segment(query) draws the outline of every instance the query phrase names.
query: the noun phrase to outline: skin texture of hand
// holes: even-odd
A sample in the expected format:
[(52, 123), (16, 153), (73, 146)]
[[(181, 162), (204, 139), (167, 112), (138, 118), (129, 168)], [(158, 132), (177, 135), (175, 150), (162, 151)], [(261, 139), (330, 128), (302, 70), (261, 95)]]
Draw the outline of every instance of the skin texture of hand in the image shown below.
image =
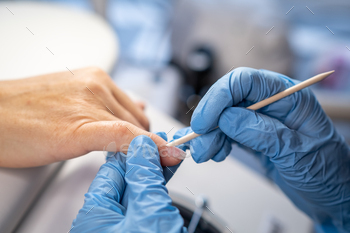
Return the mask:
[(127, 150), (127, 146), (137, 135), (147, 135), (154, 141), (160, 150), (163, 166), (171, 166), (177, 164), (182, 160), (174, 157), (181, 157), (181, 152), (173, 148), (166, 149), (164, 146), (167, 142), (160, 137), (147, 131), (149, 127), (149, 122), (143, 112), (142, 105), (137, 105), (124, 93), (116, 86), (108, 75), (100, 69), (91, 67), (73, 71), (74, 75), (68, 71), (23, 79), (0, 82), (0, 127), (1, 131), (0, 138), (0, 166), (7, 167), (26, 167), (39, 166), (80, 156), (92, 151), (102, 151), (110, 142), (115, 142), (117, 151)]
[[(336, 131), (331, 121), (324, 112), (309, 88), (304, 89), (256, 111), (245, 108), (282, 91), (294, 85), (299, 82), (283, 75), (270, 71), (247, 68), (238, 68), (223, 77), (214, 84), (200, 102), (193, 114), (191, 122), (191, 129), (187, 128), (177, 132), (174, 138), (180, 137), (193, 131), (203, 135), (190, 141), (190, 147), (192, 156), (196, 162), (203, 162), (212, 159), (216, 161), (223, 161), (230, 152), (232, 141), (253, 151), (266, 169), (267, 176), (272, 179), (293, 202), (300, 209), (312, 218), (318, 225), (318, 232), (350, 232), (350, 149), (342, 137)], [(216, 126), (220, 127), (213, 130)]]
[[(147, 136), (137, 136), (131, 143), (127, 155), (119, 153), (109, 155), (106, 163), (100, 169), (85, 196), (84, 206), (80, 210), (75, 220), (73, 221), (70, 232), (155, 232), (184, 233), (188, 231), (183, 226), (184, 222), (177, 208), (171, 205), (172, 201), (168, 194), (165, 184), (176, 170), (178, 166), (167, 168), (162, 168), (156, 144)], [(166, 140), (166, 133), (158, 134)], [(171, 173), (164, 173), (171, 168)]]

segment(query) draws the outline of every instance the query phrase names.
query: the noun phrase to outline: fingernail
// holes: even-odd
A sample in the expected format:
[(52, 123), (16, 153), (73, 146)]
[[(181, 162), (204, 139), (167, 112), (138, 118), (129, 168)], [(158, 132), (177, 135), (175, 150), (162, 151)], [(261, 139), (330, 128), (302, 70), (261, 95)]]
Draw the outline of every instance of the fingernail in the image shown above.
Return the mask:
[(186, 155), (186, 154), (187, 153), (182, 150), (176, 147), (172, 146), (171, 146), (167, 148), (168, 155), (172, 157), (177, 158), (181, 160), (185, 159)]

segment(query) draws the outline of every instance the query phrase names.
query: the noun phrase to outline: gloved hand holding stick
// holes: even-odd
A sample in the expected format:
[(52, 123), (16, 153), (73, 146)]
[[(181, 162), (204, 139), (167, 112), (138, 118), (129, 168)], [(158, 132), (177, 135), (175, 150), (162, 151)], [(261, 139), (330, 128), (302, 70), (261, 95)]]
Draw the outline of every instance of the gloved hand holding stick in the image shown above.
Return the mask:
[[(324, 79), (334, 72), (334, 70), (328, 72), (322, 73), (302, 82), (283, 91), (270, 97), (252, 105), (246, 108), (253, 110), (257, 110), (283, 98), (296, 92), (303, 89)], [(185, 143), (201, 135), (193, 132), (191, 133), (186, 135), (167, 144), (167, 146), (177, 146)]]

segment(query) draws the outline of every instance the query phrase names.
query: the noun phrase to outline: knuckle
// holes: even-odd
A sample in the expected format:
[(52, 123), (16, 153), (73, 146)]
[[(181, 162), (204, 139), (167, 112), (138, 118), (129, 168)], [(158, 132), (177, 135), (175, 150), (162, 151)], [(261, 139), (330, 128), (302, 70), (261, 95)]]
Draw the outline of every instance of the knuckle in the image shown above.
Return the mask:
[(114, 132), (114, 137), (119, 140), (120, 139), (122, 139), (128, 136), (128, 135), (132, 133), (128, 131), (127, 125), (128, 123), (124, 121), (115, 121), (117, 122), (113, 122), (112, 126), (113, 134)]
[(256, 82), (260, 83), (260, 79), (262, 78), (258, 70), (251, 68), (243, 67), (239, 67), (234, 70), (234, 73), (233, 78), (231, 82), (233, 82), (238, 84), (240, 84), (236, 86), (248, 86), (246, 87), (252, 86), (252, 83)]
[(84, 73), (81, 74), (81, 78), (86, 81), (88, 82), (97, 83), (101, 83), (101, 81), (106, 81), (104, 80), (109, 79), (109, 75), (103, 70), (101, 68), (92, 66), (84, 69)]
[(98, 76), (99, 75), (106, 75), (106, 73), (100, 68), (96, 66), (91, 66), (87, 68), (87, 71), (90, 73)]
[(97, 80), (93, 79), (90, 79), (86, 80), (85, 84), (94, 94), (98, 94), (98, 95), (104, 92), (104, 88), (102, 84), (102, 83)]
[(259, 76), (259, 71), (253, 68), (243, 67), (239, 67), (234, 70), (234, 72), (237, 74), (235, 75), (244, 79), (248, 79), (255, 76)]
[(110, 79), (109, 75), (103, 70), (97, 67), (92, 67), (91, 70), (92, 78), (98, 81), (99, 82), (103, 81), (104, 82)]
[(256, 71), (255, 69), (247, 67), (239, 67), (235, 69), (234, 70), (234, 71), (242, 74), (245, 73), (249, 72)]

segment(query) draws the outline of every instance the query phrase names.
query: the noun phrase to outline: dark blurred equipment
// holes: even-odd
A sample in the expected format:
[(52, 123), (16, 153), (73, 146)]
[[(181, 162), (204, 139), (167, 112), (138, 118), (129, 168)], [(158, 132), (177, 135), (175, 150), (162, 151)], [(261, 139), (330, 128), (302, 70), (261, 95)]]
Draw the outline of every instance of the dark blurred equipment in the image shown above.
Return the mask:
[[(200, 100), (212, 84), (211, 78), (213, 75), (212, 73), (214, 69), (214, 53), (211, 48), (207, 45), (199, 45), (190, 51), (187, 56), (185, 64), (182, 69), (185, 77), (182, 90), (180, 94), (180, 99), (181, 101), (179, 105), (180, 110), (179, 114), (180, 120), (188, 125), (191, 114), (187, 111), (192, 111), (196, 107)], [(183, 114), (184, 111), (187, 114)]]
[(203, 45), (196, 48), (191, 51), (188, 55), (186, 60), (186, 64), (189, 75), (189, 80), (188, 78), (187, 83), (194, 87), (195, 94), (199, 95), (203, 92), (202, 88), (204, 88), (210, 84), (210, 75), (213, 70), (214, 62), (213, 51), (207, 46)]
[(186, 71), (185, 82), (181, 92), (178, 119), (185, 124), (189, 125), (191, 115), (196, 105), (213, 83), (224, 75), (233, 67), (247, 66), (248, 67), (268, 69), (289, 75), (292, 65), (292, 56), (286, 36), (287, 28), (282, 17), (271, 16), (270, 11), (277, 12), (276, 5), (272, 0), (267, 7), (255, 1), (251, 4), (241, 1), (233, 1), (215, 0), (199, 1), (193, 0), (191, 1), (176, 1), (172, 29), (172, 43), (173, 61)]
[(194, 212), (188, 227), (188, 233), (194, 233), (198, 225), (200, 220), (203, 213), (206, 209), (205, 209), (207, 206), (207, 200), (206, 198), (202, 196), (198, 196), (195, 200), (196, 208)]
[[(202, 218), (200, 218), (197, 226), (194, 232), (195, 233), (220, 233), (221, 231), (215, 227), (209, 222), (205, 220)], [(173, 205), (179, 209), (180, 213), (184, 220), (184, 226), (187, 227), (188, 227), (192, 218), (194, 212), (186, 207), (175, 203)]]
[(184, 226), (188, 228), (188, 233), (220, 233), (228, 230), (223, 222), (212, 214), (209, 209), (207, 199), (203, 196), (200, 195), (196, 197), (194, 201), (187, 198), (179, 194), (175, 193), (170, 193), (171, 197), (173, 201), (173, 205), (179, 209), (180, 213), (184, 220)]

